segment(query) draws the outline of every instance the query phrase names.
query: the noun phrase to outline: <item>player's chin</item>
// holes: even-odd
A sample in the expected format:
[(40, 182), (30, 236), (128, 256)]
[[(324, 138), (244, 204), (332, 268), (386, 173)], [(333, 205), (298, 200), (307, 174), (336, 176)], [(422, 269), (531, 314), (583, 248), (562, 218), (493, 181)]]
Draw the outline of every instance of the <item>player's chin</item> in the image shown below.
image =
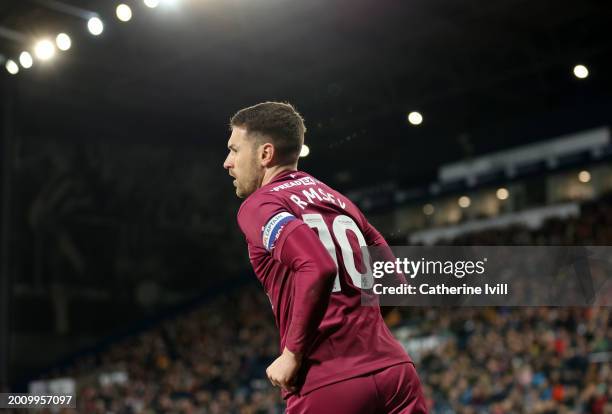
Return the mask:
[(246, 198), (252, 194), (255, 190), (256, 189), (245, 189), (243, 186), (242, 188), (237, 186), (236, 189), (236, 195), (240, 198)]
[(243, 190), (238, 187), (236, 187), (235, 191), (238, 198), (246, 198), (248, 195)]

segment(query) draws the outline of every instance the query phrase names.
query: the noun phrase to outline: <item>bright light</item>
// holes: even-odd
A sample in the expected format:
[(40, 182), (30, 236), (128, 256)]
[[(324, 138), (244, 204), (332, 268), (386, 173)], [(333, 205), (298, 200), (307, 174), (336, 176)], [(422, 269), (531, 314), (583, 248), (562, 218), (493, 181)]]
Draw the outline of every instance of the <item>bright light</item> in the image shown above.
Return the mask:
[(61, 33), (57, 35), (56, 40), (56, 44), (59, 50), (65, 51), (71, 48), (71, 38), (65, 33)]
[(428, 203), (423, 206), (423, 213), (426, 215), (431, 215), (433, 214), (435, 210), (433, 205)]
[(467, 196), (461, 196), (458, 200), (458, 205), (462, 208), (466, 208), (470, 206), (471, 202), (470, 198)]
[(408, 121), (413, 125), (419, 125), (423, 122), (423, 118), (421, 114), (419, 112), (413, 111), (414, 112), (410, 112), (408, 116)]
[(90, 33), (96, 36), (99, 35), (103, 32), (104, 28), (103, 22), (97, 17), (93, 17), (88, 20), (87, 26)]
[(588, 77), (589, 73), (589, 72), (586, 66), (579, 64), (574, 67), (573, 72), (576, 77), (580, 79), (584, 79)]
[(159, 0), (144, 0), (144, 4), (148, 7), (150, 8), (154, 8), (158, 6), (159, 4)]
[(130, 7), (125, 4), (121, 4), (117, 6), (116, 11), (117, 18), (121, 21), (126, 22), (132, 19), (132, 11)]
[(501, 187), (502, 188), (498, 188), (496, 192), (496, 197), (500, 200), (504, 200), (508, 199), (509, 195), (509, 191), (505, 188)]
[(30, 53), (26, 51), (25, 51), (21, 53), (19, 57), (19, 61), (22, 67), (26, 69), (29, 69), (33, 64), (33, 59)]
[(34, 52), (37, 58), (44, 61), (52, 58), (55, 54), (55, 47), (53, 43), (49, 40), (45, 39), (40, 41), (36, 44), (34, 48)]
[(6, 61), (5, 67), (8, 72), (12, 75), (14, 75), (18, 73), (19, 71), (19, 67), (16, 62), (10, 59)]
[(578, 177), (579, 181), (583, 183), (587, 183), (590, 182), (591, 178), (591, 173), (590, 175), (589, 171), (584, 170), (579, 172)]
[(300, 152), (300, 157), (305, 157), (309, 155), (310, 151), (309, 147), (305, 144), (303, 144), (303, 145)]

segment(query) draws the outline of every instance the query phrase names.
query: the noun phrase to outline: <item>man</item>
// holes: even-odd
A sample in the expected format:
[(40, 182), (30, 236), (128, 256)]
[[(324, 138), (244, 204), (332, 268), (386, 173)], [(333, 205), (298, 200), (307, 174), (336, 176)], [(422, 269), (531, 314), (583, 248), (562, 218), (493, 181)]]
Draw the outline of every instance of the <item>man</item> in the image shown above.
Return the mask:
[(385, 325), (378, 306), (361, 306), (362, 263), (360, 246), (387, 245), (384, 240), (353, 203), (341, 194), (306, 173), (297, 170), (297, 163), (304, 138), (305, 128), (302, 118), (290, 104), (266, 102), (240, 110), (231, 119), (231, 135), (228, 142), (229, 153), (223, 165), (233, 178), (237, 196), (245, 199), (238, 212), (238, 223), (246, 238), (251, 263), (270, 300), (281, 339), (281, 354), (265, 371), (272, 384), (281, 388), (287, 403), (287, 414), (425, 413), (426, 409), (421, 387), (412, 361)]

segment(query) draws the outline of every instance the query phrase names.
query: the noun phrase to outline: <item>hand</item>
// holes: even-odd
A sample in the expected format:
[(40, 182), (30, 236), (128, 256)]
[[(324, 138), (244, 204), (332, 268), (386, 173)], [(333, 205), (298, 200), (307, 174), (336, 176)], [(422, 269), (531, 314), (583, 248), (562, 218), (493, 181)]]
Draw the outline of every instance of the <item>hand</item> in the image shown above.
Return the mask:
[(295, 354), (286, 348), (285, 348), (283, 352), (266, 370), (267, 377), (271, 381), (272, 385), (277, 386), (288, 391), (295, 391), (296, 387), (292, 385), (294, 381), (301, 364), (302, 358), (300, 354)]

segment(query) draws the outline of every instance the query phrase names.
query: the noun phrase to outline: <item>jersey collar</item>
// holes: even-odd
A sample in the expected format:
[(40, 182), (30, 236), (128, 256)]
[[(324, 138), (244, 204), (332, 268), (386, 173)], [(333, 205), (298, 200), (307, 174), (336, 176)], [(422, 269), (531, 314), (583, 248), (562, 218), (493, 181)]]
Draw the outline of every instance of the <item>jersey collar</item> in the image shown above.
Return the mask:
[(295, 175), (295, 179), (301, 178), (301, 177), (305, 174), (297, 170), (286, 170), (281, 172), (272, 178), (272, 180), (270, 181), (264, 186), (262, 188), (269, 186), (271, 184), (275, 183), (289, 179), (293, 179), (294, 178), (289, 176), (293, 175), (291, 174)]

